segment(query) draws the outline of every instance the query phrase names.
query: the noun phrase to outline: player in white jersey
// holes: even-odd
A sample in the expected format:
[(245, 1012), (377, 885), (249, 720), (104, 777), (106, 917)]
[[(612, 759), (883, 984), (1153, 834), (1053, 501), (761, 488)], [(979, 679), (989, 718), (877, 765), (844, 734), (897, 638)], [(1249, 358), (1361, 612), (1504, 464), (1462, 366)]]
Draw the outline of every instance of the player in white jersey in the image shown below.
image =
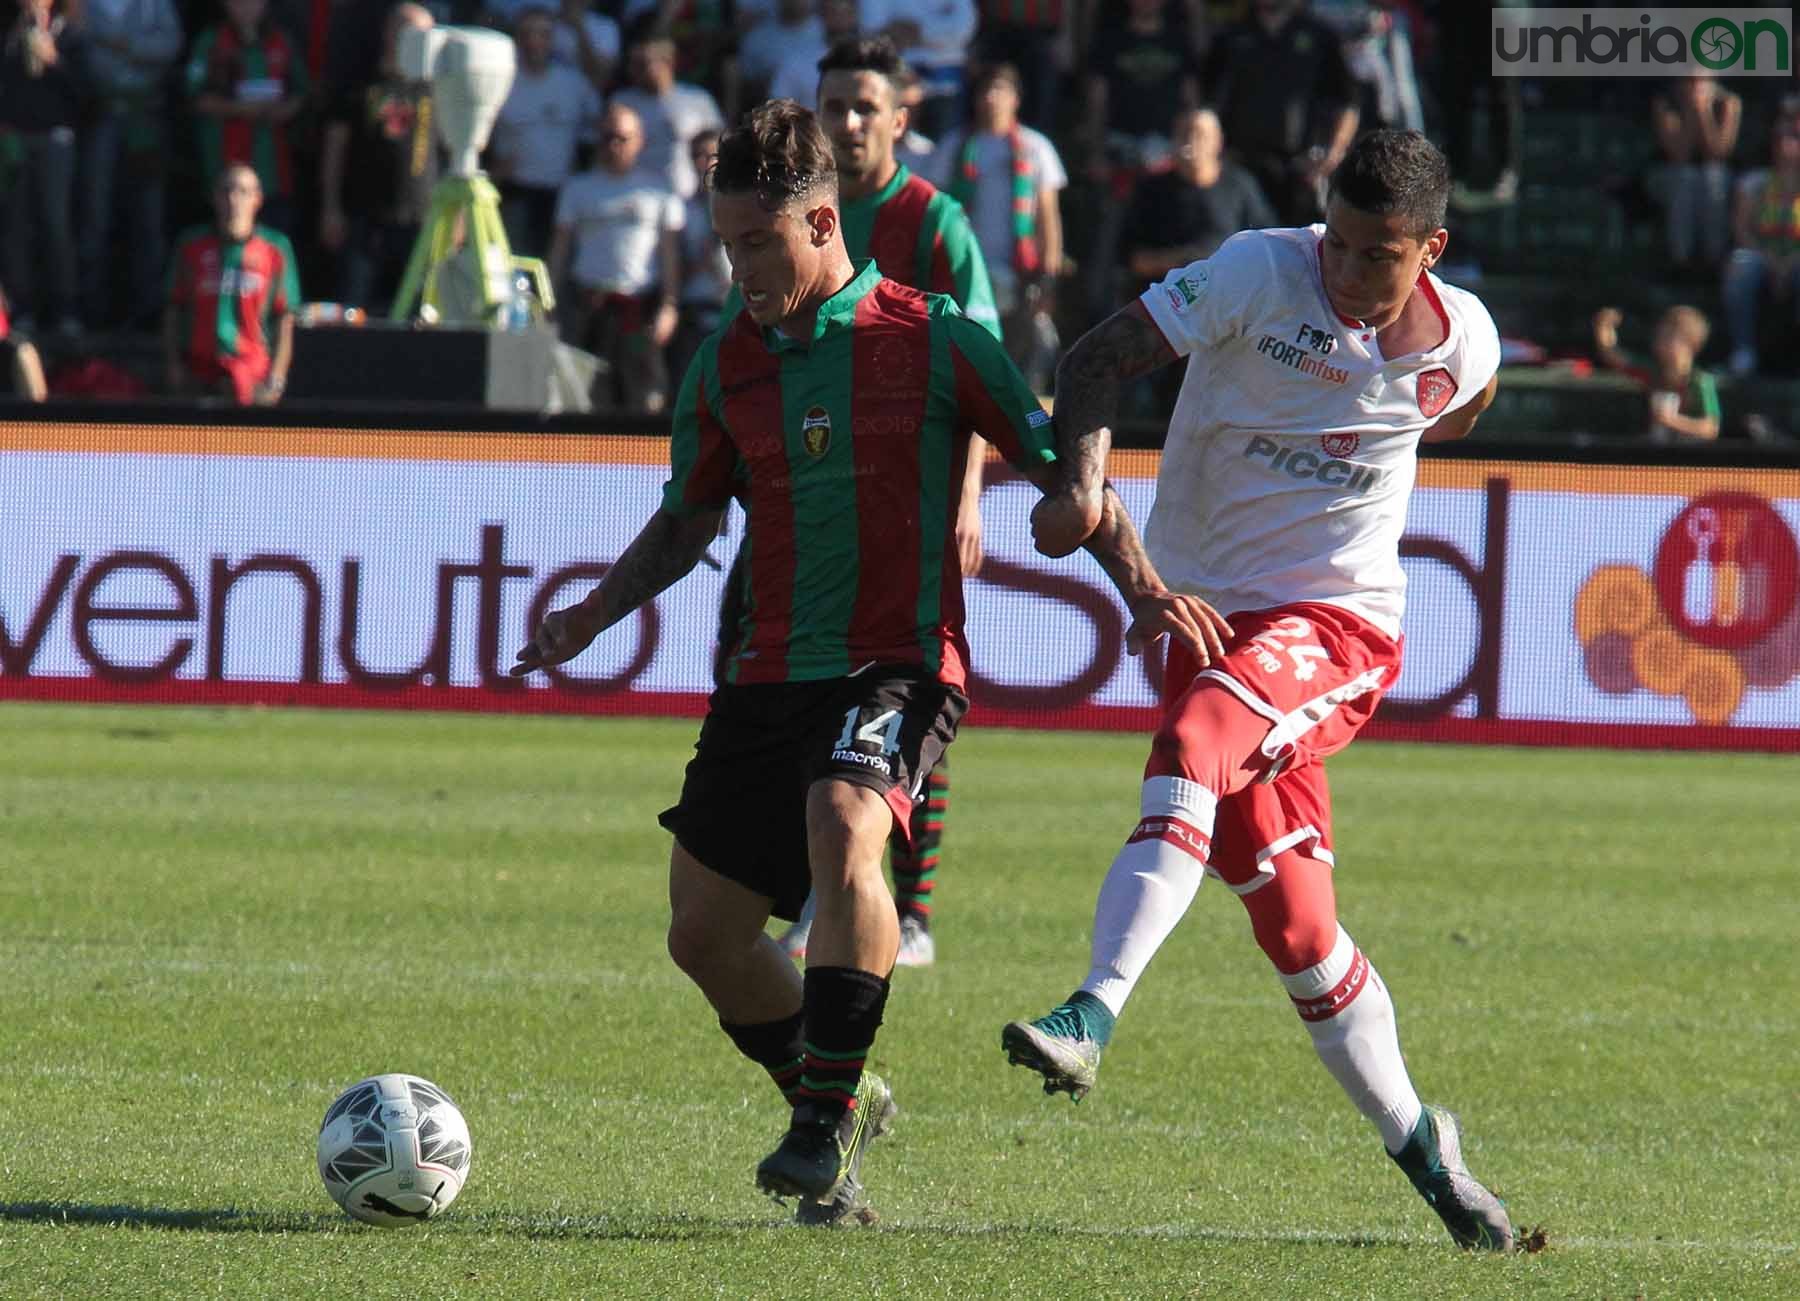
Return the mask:
[(1238, 894), (1324, 1065), (1379, 1130), (1387, 1150), (1463, 1247), (1509, 1249), (1514, 1234), (1503, 1204), (1468, 1173), (1454, 1116), (1419, 1100), (1402, 1059), (1388, 990), (1336, 917), (1329, 795), (1322, 760), (1349, 742), (1398, 674), (1404, 581), (1398, 551), (1419, 443), (1462, 437), (1493, 398), (1500, 354), (1495, 325), (1475, 296), (1436, 281), (1429, 269), (1444, 253), (1448, 165), (1419, 132), (1379, 131), (1361, 138), (1334, 175), (1326, 223), (1308, 228), (1246, 232), (1165, 279), (1082, 338), (1059, 368), (1057, 423), (1070, 469), (1063, 492), (1040, 503), (1032, 520), (1040, 551), (1064, 555), (1100, 520), (1105, 455), (1120, 382), (1186, 356), (1188, 368), (1168, 433), (1145, 545), (1168, 593), (1139, 598), (1132, 615), (1200, 624), (1206, 653), (1171, 646), (1138, 823), (1103, 882), (1096, 907), (1089, 976), (1069, 1000), (1037, 1020), (1008, 1023), (1001, 1041), (1011, 1060), (1043, 1074), (1046, 1091), (1082, 1096), (1092, 1085), (1116, 1015), (1209, 874)]

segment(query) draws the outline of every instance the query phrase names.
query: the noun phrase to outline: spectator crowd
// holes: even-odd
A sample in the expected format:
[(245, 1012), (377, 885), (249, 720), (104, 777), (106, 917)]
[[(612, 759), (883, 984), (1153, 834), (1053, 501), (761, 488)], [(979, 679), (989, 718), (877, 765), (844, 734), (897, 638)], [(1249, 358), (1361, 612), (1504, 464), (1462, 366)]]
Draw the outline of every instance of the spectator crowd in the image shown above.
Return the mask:
[[(1518, 80), (1491, 76), (1486, 6), (1443, 0), (404, 0), (19, 0), (0, 52), (0, 333), (11, 355), (0, 385), (23, 397), (45, 392), (44, 356), (100, 352), (122, 337), (161, 339), (161, 391), (272, 403), (284, 390), (302, 297), (381, 319), (394, 299), (443, 166), (429, 85), (404, 78), (395, 57), (401, 31), (444, 23), (496, 27), (515, 38), (518, 71), (484, 156), (514, 254), (543, 258), (553, 279), (561, 336), (601, 359), (598, 402), (654, 413), (725, 306), (730, 272), (711, 233), (701, 182), (721, 127), (769, 95), (815, 102), (821, 58), (848, 38), (885, 35), (907, 64), (897, 160), (963, 206), (985, 259), (1008, 348), (1036, 383), (1048, 386), (1058, 345), (1137, 286), (1203, 255), (1243, 227), (1321, 220), (1326, 181), (1358, 132), (1378, 125), (1424, 128), (1444, 143), (1456, 172), (1458, 202), (1480, 207), (1518, 201), (1528, 109)], [(1761, 371), (1772, 318), (1790, 323), (1800, 302), (1800, 114), (1697, 76), (1659, 87), (1642, 107), (1657, 162), (1643, 180), (1659, 211), (1670, 277), (1715, 288), (1734, 375)], [(1619, 359), (1616, 312), (1594, 338), (1598, 364), (1652, 375)], [(1766, 160), (1744, 157), (1743, 126), (1757, 114), (1773, 117)], [(1711, 325), (1696, 311), (1657, 336), (1703, 344)], [(1171, 395), (1142, 394), (1140, 415)]]

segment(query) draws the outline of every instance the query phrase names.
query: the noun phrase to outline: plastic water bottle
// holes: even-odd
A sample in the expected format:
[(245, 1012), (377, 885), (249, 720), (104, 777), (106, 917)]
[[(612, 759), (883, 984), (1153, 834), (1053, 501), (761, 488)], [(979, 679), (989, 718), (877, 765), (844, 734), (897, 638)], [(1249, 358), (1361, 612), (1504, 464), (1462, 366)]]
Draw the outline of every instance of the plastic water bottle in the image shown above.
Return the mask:
[(534, 318), (534, 298), (530, 278), (521, 271), (514, 276), (511, 296), (501, 311), (502, 328), (515, 332), (532, 329)]

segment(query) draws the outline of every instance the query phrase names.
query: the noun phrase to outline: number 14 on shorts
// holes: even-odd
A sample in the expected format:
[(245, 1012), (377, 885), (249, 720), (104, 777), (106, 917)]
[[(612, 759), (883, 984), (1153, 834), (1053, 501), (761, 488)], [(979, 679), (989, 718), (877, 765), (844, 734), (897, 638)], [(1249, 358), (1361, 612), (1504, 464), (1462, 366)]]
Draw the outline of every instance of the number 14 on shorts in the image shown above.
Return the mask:
[(903, 719), (900, 711), (893, 709), (884, 710), (859, 726), (857, 721), (863, 709), (859, 706), (850, 708), (846, 713), (844, 727), (835, 744), (835, 751), (848, 751), (857, 743), (875, 744), (885, 756), (898, 753)]

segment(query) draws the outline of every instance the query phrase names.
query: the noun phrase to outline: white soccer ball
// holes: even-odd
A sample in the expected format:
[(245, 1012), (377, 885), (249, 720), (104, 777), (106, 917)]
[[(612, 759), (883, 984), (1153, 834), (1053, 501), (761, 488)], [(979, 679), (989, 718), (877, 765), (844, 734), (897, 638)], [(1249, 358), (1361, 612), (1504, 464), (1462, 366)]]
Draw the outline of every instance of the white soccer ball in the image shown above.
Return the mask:
[(369, 1077), (345, 1089), (327, 1110), (317, 1139), (318, 1170), (329, 1194), (352, 1218), (383, 1227), (402, 1227), (428, 1220), (451, 1205), (467, 1180), (473, 1147), (465, 1118), (450, 1097), (435, 1084), (413, 1075), (393, 1073)]

